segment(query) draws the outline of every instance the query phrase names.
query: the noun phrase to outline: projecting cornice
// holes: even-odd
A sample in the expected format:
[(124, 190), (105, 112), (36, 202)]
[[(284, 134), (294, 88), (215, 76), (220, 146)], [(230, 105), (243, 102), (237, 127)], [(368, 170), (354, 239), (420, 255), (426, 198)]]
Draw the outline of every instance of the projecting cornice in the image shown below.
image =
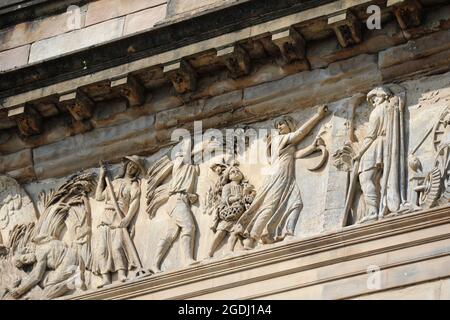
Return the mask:
[[(356, 0), (317, 0), (293, 1), (289, 0), (275, 1), (250, 0), (240, 2), (206, 12), (176, 20), (156, 27), (146, 32), (127, 37), (102, 45), (91, 47), (81, 51), (31, 65), (18, 69), (0, 74), (0, 99), (13, 96), (87, 75), (91, 75), (103, 70), (111, 70), (108, 77), (115, 77), (121, 75), (112, 68), (122, 67), (132, 62), (136, 63), (134, 67), (127, 67), (126, 72), (136, 71), (137, 67), (141, 68), (159, 64), (165, 64), (203, 51), (232, 45), (236, 42), (266, 33), (289, 27), (286, 23), (294, 24), (338, 13), (350, 8), (361, 6), (372, 2), (381, 4), (386, 1)], [(2, 105), (8, 108), (11, 104), (7, 99)], [(284, 22), (278, 21), (282, 17)]]

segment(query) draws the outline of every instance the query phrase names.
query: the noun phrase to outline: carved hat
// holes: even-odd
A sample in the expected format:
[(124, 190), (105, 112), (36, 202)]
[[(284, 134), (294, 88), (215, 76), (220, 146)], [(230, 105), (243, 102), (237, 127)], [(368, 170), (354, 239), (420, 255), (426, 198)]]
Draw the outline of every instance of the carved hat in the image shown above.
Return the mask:
[(210, 166), (211, 171), (212, 169), (214, 172), (217, 167), (223, 168), (221, 169), (224, 170), (227, 168), (227, 165), (223, 163), (218, 162), (216, 162), (214, 163)]
[(142, 162), (141, 158), (135, 155), (131, 156), (128, 156), (124, 157), (124, 161), (130, 161), (137, 165), (140, 171), (140, 173), (144, 174), (145, 173), (145, 169), (142, 163)]
[(372, 99), (373, 97), (378, 96), (392, 97), (392, 93), (391, 91), (388, 87), (384, 86), (379, 86), (381, 87), (377, 87), (370, 91), (367, 95), (367, 101), (371, 104), (373, 104)]

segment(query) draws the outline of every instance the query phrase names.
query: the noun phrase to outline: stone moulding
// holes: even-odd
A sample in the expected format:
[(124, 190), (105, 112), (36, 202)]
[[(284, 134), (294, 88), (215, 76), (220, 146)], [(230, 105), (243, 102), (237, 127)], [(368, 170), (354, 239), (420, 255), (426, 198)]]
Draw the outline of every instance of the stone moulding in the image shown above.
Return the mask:
[[(381, 271), (413, 264), (430, 261), (436, 259), (448, 259), (450, 252), (448, 241), (450, 237), (450, 206), (385, 219), (371, 224), (347, 227), (339, 231), (276, 245), (242, 254), (218, 261), (206, 262), (200, 265), (145, 278), (74, 297), (65, 297), (69, 299), (128, 299), (153, 297), (157, 299), (186, 299), (198, 297), (203, 298), (220, 291), (265, 281), (302, 272), (316, 272), (321, 268), (330, 267), (334, 269), (341, 264), (348, 262), (358, 264), (358, 259), (371, 259), (378, 255), (386, 256), (410, 248), (416, 250), (421, 246), (444, 241), (447, 244), (431, 251), (427, 255), (421, 254), (416, 257), (409, 255), (391, 262), (383, 263)], [(313, 275), (294, 284), (290, 281), (288, 286), (238, 298), (250, 299), (271, 296), (292, 290), (296, 290), (351, 277), (367, 276), (366, 264), (361, 264), (364, 266), (350, 272), (345, 272), (329, 277)], [(431, 268), (430, 274), (425, 274), (427, 281), (449, 277), (450, 271), (442, 268), (438, 271)], [(359, 294), (345, 293), (333, 297), (323, 296), (310, 296), (310, 298), (350, 298), (368, 293), (360, 292)], [(408, 285), (408, 281), (402, 280), (397, 285), (391, 284), (380, 291)], [(286, 263), (286, 269), (278, 267), (282, 263)], [(266, 267), (270, 268), (265, 273), (260, 271)], [(188, 290), (181, 287), (195, 285)], [(412, 283), (419, 283), (419, 280), (411, 279)], [(247, 276), (238, 276), (247, 272)], [(236, 275), (234, 283), (232, 275)]]
[[(292, 25), (335, 14), (349, 8), (367, 5), (373, 0), (334, 1), (326, 0), (319, 0), (302, 3), (289, 9), (272, 8), (273, 15), (263, 15), (247, 17), (233, 16), (236, 21), (231, 27), (223, 28), (211, 27), (211, 30), (192, 30), (184, 25), (185, 21), (179, 21), (172, 25), (166, 25), (158, 26), (146, 33), (123, 38), (113, 42), (87, 49), (91, 53), (87, 55), (85, 50), (39, 63), (23, 68), (2, 74), (0, 78), (0, 98), (5, 98), (2, 103), (4, 108), (9, 108), (20, 104), (22, 100), (29, 101), (44, 96), (75, 90), (79, 87), (114, 77), (125, 76), (130, 73), (145, 68), (170, 64), (183, 58), (192, 56), (202, 51), (213, 50), (219, 47), (228, 46), (240, 41), (289, 27)], [(240, 6), (246, 6), (246, 10), (252, 7), (254, 1), (248, 1), (213, 12), (208, 15), (200, 15), (189, 20), (191, 25), (201, 26), (210, 19), (217, 25), (221, 23), (214, 20), (227, 15), (227, 10), (246, 13)], [(128, 52), (122, 52), (117, 48), (129, 48), (134, 48), (138, 51), (131, 56)], [(270, 5), (265, 4), (257, 10), (270, 10)], [(24, 82), (24, 79), (39, 79), (28, 83)], [(178, 34), (174, 32), (173, 28), (181, 29)], [(67, 66), (71, 66), (66, 70), (62, 70)], [(204, 19), (198, 21), (194, 19)], [(175, 35), (179, 38), (174, 39)]]

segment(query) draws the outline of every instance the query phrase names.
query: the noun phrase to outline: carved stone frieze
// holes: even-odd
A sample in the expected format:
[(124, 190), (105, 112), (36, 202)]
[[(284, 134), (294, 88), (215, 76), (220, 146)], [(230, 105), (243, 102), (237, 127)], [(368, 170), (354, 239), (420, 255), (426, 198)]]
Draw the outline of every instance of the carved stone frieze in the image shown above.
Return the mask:
[[(248, 126), (228, 127), (224, 130), (200, 131), (201, 140), (197, 135), (186, 137), (165, 148), (165, 155), (158, 153), (141, 156), (124, 156), (121, 163), (107, 164), (101, 161), (100, 166), (57, 181), (38, 181), (24, 185), (30, 195), (12, 178), (1, 176), (0, 195), (0, 298), (5, 299), (52, 299), (81, 294), (87, 290), (96, 290), (142, 277), (154, 277), (161, 272), (207, 264), (271, 244), (297, 239), (303, 235), (318, 234), (330, 225), (337, 229), (352, 224), (361, 224), (448, 204), (450, 191), (449, 106), (436, 107), (436, 120), (406, 143), (416, 120), (411, 117), (411, 88), (391, 84), (373, 88), (364, 93), (356, 93), (342, 101), (297, 111)], [(429, 99), (422, 96), (421, 104), (432, 107), (438, 100), (433, 92)], [(233, 134), (223, 139), (217, 138), (229, 131)], [(332, 152), (332, 161), (327, 161)]]

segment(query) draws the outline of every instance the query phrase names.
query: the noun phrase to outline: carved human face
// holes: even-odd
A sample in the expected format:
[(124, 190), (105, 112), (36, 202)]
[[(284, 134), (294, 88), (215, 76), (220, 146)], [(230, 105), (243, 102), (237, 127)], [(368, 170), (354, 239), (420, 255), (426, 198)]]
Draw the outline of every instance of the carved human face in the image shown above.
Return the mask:
[(221, 175), (224, 170), (224, 168), (222, 166), (218, 165), (214, 167), (214, 171), (217, 175)]
[(136, 176), (139, 170), (138, 166), (133, 162), (131, 160), (127, 165), (126, 172), (128, 176), (132, 177)]
[(285, 121), (281, 121), (277, 123), (277, 129), (280, 135), (281, 134), (286, 134), (290, 133), (290, 129), (288, 125)]
[(238, 182), (242, 181), (243, 177), (243, 175), (239, 169), (237, 168), (232, 168), (229, 173), (229, 180), (232, 181)]
[(35, 263), (36, 261), (36, 257), (34, 253), (27, 253), (25, 254), (19, 255), (16, 259), (16, 260), (15, 264), (17, 268), (21, 268), (24, 266), (30, 265)]
[(382, 104), (386, 99), (386, 97), (381, 95), (376, 95), (370, 100), (372, 100), (372, 104), (375, 106)]

